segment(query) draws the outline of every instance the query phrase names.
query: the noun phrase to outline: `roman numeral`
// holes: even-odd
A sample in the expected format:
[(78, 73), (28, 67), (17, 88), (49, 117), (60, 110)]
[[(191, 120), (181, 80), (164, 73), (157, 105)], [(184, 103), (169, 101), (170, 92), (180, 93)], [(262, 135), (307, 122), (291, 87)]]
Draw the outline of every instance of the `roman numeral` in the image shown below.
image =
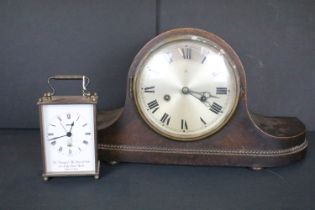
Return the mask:
[(80, 116), (81, 115), (79, 115), (76, 120), (77, 122), (79, 120)]
[(67, 115), (67, 119), (71, 119), (71, 114), (68, 113)]
[(84, 144), (88, 144), (88, 141), (84, 140), (83, 142)]
[(170, 64), (173, 62), (172, 55), (170, 53), (166, 53), (165, 56), (166, 61)]
[(205, 126), (207, 124), (203, 118), (201, 117), (200, 116), (200, 120)]
[(56, 144), (56, 141), (52, 141), (51, 144), (54, 145)]
[(90, 135), (92, 134), (88, 132), (86, 133), (84, 134), (86, 135)]
[(166, 122), (166, 125), (169, 125), (171, 117), (166, 113), (164, 113), (164, 114), (160, 120), (163, 124)]
[(159, 109), (159, 105), (157, 101), (158, 100), (154, 100), (152, 101), (147, 104), (150, 110), (154, 110), (151, 112), (154, 113)]
[(227, 88), (225, 87), (217, 87), (216, 90), (216, 94), (225, 95), (227, 94)]
[(181, 128), (185, 133), (185, 130), (189, 130), (188, 129), (187, 121), (183, 119), (181, 121)]
[(210, 108), (210, 112), (211, 111), (216, 114), (219, 114), (217, 113), (221, 112), (222, 108), (223, 107), (218, 104), (214, 102), (211, 106)]
[(72, 154), (72, 150), (70, 148), (68, 152), (70, 153), (68, 154)]
[(187, 60), (191, 59), (191, 48), (185, 47), (186, 48), (181, 48), (180, 47), (179, 52), (183, 58), (183, 59), (187, 59)]
[(48, 124), (51, 126), (57, 127), (55, 126), (57, 125), (52, 124)]
[(155, 86), (148, 86), (150, 87), (145, 87), (144, 90), (145, 93), (155, 93)]
[(87, 126), (87, 123), (86, 123), (81, 126), (83, 127)]
[(207, 56), (204, 56), (204, 57), (201, 62), (203, 64), (207, 58)]
[(48, 133), (48, 136), (53, 136), (55, 134), (53, 133)]
[(60, 152), (64, 149), (62, 147), (59, 147), (58, 151)]

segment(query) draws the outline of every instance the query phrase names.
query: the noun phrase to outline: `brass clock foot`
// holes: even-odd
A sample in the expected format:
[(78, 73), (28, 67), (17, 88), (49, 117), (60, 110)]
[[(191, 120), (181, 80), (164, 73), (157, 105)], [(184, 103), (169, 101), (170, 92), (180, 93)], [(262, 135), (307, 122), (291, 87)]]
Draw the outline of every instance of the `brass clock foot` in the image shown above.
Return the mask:
[(120, 163), (117, 161), (109, 161), (108, 164), (113, 165), (111, 166), (116, 165)]
[(259, 166), (253, 166), (250, 168), (254, 171), (259, 171), (263, 170), (263, 167)]
[(46, 181), (48, 181), (49, 178), (47, 176), (43, 176), (43, 180)]

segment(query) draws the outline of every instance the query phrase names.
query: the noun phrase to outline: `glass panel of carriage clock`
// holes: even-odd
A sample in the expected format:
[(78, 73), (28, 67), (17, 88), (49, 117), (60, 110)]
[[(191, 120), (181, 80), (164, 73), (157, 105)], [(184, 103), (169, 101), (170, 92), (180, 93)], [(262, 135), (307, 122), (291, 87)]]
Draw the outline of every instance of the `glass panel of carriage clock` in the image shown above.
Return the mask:
[(75, 171), (91, 171), (95, 170), (94, 130), (93, 109), (93, 104), (79, 104), (75, 105), (42, 105), (43, 119), (44, 151), (46, 154), (46, 168), (47, 172), (52, 172), (56, 171), (60, 172)]

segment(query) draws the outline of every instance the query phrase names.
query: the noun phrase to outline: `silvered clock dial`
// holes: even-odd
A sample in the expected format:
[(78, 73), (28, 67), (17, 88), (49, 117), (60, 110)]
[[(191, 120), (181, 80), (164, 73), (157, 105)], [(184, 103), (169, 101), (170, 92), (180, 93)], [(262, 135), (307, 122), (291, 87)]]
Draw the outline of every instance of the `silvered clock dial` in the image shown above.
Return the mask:
[(139, 65), (135, 77), (134, 89), (136, 105), (142, 117), (155, 131), (171, 139), (187, 141), (192, 140), (197, 140), (210, 135), (219, 130), (229, 119), (233, 113), (237, 105), (240, 91), (239, 77), (234, 64), (230, 58), (221, 47), (210, 41), (195, 35), (181, 35), (165, 41), (151, 50), (144, 58)]

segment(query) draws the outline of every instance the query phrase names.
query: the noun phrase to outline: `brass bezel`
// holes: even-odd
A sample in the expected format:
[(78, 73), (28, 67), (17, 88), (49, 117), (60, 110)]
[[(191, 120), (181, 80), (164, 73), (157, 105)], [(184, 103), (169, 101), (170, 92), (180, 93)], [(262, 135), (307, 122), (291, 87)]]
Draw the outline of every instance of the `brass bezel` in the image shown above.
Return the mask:
[[(130, 83), (132, 92), (137, 109), (141, 117), (149, 127), (159, 134), (172, 140), (181, 141), (194, 141), (201, 140), (205, 138), (214, 134), (223, 128), (229, 121), (235, 112), (239, 102), (241, 90), (240, 76), (236, 66), (237, 61), (234, 61), (230, 53), (236, 54), (233, 50), (224, 40), (217, 36), (209, 32), (203, 30), (197, 29), (190, 29), (185, 28), (181, 29), (177, 29), (162, 33), (158, 36), (149, 42), (140, 50), (139, 54), (141, 54), (141, 51), (146, 51), (142, 56), (137, 64), (135, 68), (135, 72)], [(236, 82), (236, 96), (233, 102), (232, 108), (228, 114), (225, 117), (221, 124), (220, 124), (212, 130), (202, 135), (186, 138), (181, 136), (175, 135), (170, 135), (166, 133), (161, 130), (150, 121), (145, 115), (139, 104), (139, 99), (137, 91), (138, 77), (142, 70), (145, 62), (150, 55), (161, 47), (169, 43), (182, 40), (186, 40), (199, 41), (206, 44), (209, 44), (210, 47), (214, 47), (218, 50), (222, 49), (226, 56), (227, 60), (230, 64), (232, 68)], [(172, 35), (172, 31), (176, 31), (176, 34)]]
[[(94, 176), (95, 180), (99, 178), (100, 168), (100, 162), (98, 159), (98, 149), (97, 132), (96, 115), (97, 109), (96, 111), (96, 107), (98, 96), (88, 96), (82, 95), (84, 96), (45, 96), (39, 99), (37, 104), (39, 107), (39, 116), (40, 128), (42, 157), (43, 167), (43, 171), (42, 176), (45, 181), (47, 181), (49, 177), (72, 176)], [(94, 134), (95, 166), (95, 170), (91, 171), (80, 171), (58, 172), (51, 172), (47, 171), (46, 162), (46, 157), (44, 145), (43, 122), (43, 106), (48, 105), (75, 105), (78, 104), (89, 104), (93, 106), (94, 129)]]

